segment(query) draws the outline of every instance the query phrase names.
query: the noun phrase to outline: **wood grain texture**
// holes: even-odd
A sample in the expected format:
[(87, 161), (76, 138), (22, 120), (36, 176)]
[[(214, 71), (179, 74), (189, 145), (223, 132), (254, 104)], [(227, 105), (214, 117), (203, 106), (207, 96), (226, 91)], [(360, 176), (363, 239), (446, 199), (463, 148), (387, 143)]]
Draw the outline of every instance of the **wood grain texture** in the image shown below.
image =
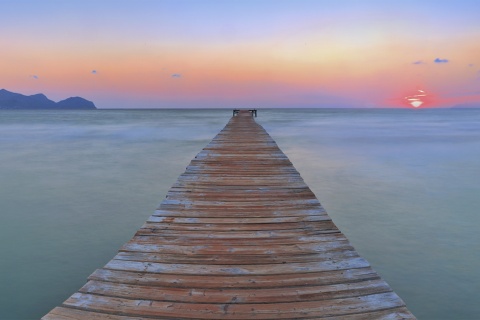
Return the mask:
[(352, 319), (415, 319), (403, 302), (355, 250), (333, 222), (292, 164), (264, 129), (256, 123), (249, 112), (240, 111), (225, 127), (191, 162), (169, 191), (165, 199), (131, 240), (125, 244), (114, 258), (91, 275), (88, 282), (61, 305), (51, 311), (42, 319), (109, 319), (113, 320), (138, 319)]

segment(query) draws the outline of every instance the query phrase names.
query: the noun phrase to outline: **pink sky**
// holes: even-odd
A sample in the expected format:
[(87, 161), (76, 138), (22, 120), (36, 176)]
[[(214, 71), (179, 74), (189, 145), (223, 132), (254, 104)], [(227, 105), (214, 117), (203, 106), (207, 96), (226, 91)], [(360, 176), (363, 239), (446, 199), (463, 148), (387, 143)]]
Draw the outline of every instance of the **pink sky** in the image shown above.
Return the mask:
[(400, 2), (372, 1), (272, 1), (143, 1), (13, 1), (3, 1), (0, 20), (0, 88), (25, 94), (44, 93), (55, 101), (78, 95), (93, 101), (100, 108), (256, 107), (403, 107), (446, 107), (462, 103), (480, 103), (480, 1), (404, 1)]

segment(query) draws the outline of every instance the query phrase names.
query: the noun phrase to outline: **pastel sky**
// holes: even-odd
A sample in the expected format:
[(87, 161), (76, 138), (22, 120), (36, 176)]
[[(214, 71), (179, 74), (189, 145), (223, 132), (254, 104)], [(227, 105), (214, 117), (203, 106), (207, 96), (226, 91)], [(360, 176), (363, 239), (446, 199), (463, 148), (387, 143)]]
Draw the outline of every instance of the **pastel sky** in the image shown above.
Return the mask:
[(480, 1), (476, 0), (408, 0), (396, 1), (378, 0), (218, 0), (214, 1), (192, 0), (71, 0), (0, 0), (0, 88), (25, 94), (43, 93), (56, 101), (72, 96), (81, 96), (95, 102), (98, 108), (273, 107), (443, 107), (466, 103), (480, 103)]

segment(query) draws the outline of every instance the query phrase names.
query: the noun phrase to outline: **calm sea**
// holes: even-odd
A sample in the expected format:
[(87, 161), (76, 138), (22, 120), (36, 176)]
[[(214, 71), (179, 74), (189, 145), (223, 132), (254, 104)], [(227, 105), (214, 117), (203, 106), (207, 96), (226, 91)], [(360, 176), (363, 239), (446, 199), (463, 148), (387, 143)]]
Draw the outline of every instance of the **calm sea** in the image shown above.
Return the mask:
[[(358, 250), (402, 298), (419, 319), (479, 319), (480, 315), (480, 254), (479, 250), (480, 202), (480, 110), (417, 110), (329, 109), (261, 110), (257, 118), (288, 156), (337, 224)], [(0, 319), (38, 319), (84, 285), (88, 275), (111, 259), (122, 245), (130, 239), (164, 197), (167, 191), (191, 160), (228, 121), (232, 110), (99, 110), (95, 111), (0, 111)]]

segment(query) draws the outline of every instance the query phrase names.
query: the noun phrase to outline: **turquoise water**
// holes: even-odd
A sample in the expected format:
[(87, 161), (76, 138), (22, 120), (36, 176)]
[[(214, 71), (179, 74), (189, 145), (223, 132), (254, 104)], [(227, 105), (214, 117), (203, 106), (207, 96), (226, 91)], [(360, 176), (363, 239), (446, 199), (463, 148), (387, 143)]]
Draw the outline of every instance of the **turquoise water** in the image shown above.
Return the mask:
[[(480, 110), (364, 110), (302, 109), (298, 110), (259, 110), (257, 121), (263, 125), (289, 157), (339, 227), (349, 238), (355, 247), (406, 302), (411, 311), (420, 319), (478, 319), (480, 308), (477, 302), (480, 279), (477, 270), (480, 265), (478, 225), (480, 221)], [(63, 301), (85, 283), (88, 275), (111, 259), (122, 244), (129, 240), (148, 217), (189, 162), (228, 121), (232, 110), (98, 110), (61, 112), (1, 111), (0, 120), (0, 319), (37, 319)]]

